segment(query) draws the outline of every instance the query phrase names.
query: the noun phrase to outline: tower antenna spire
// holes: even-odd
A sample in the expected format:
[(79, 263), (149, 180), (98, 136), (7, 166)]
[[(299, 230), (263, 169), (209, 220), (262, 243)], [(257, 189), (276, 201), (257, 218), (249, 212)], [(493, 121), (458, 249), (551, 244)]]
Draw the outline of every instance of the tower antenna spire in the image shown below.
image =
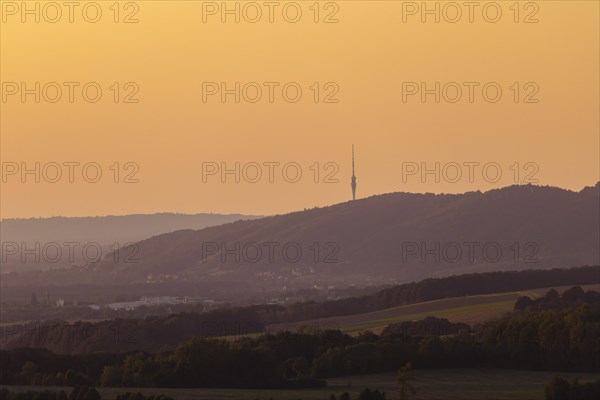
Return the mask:
[(355, 173), (355, 166), (354, 149), (354, 145), (352, 145), (352, 174), (354, 177)]
[(355, 200), (356, 198), (356, 186), (357, 186), (355, 174), (355, 166), (354, 147), (354, 143), (352, 146), (352, 174), (351, 181), (352, 195), (352, 199)]

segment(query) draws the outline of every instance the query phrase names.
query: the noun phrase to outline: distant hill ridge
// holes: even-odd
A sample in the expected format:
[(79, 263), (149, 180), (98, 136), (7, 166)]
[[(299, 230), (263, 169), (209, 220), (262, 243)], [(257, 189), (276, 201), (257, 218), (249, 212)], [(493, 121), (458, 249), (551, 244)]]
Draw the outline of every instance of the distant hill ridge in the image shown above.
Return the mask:
[[(214, 281), (216, 285), (242, 281), (256, 290), (312, 285), (391, 284), (465, 273), (561, 267), (599, 264), (599, 184), (576, 192), (548, 186), (520, 185), (483, 192), (471, 192), (463, 194), (425, 194), (391, 193), (314, 209), (211, 227), (200, 230), (185, 230), (159, 235), (138, 243), (141, 262), (134, 264), (117, 264), (104, 262), (94, 266), (98, 279), (141, 282), (150, 274), (171, 274), (184, 281)], [(290, 242), (303, 251), (303, 257), (292, 261), (281, 257), (280, 248)], [(257, 259), (234, 250), (236, 242), (240, 248), (263, 245), (263, 254)], [(268, 257), (263, 244), (271, 242), (280, 243), (274, 260)], [(485, 256), (482, 249), (488, 243), (501, 250), (501, 257)], [(477, 244), (472, 260), (465, 242)], [(451, 251), (457, 244), (462, 254), (458, 260)]]
[(191, 214), (169, 213), (158, 213), (154, 214), (143, 214), (95, 216), (91, 217), (65, 217), (59, 216), (44, 218), (13, 218), (0, 220), (0, 230), (2, 231), (3, 241), (23, 241), (27, 242), (53, 240), (70, 240), (95, 241), (101, 243), (107, 243), (131, 241), (138, 241), (159, 234), (182, 229), (199, 229), (243, 219), (259, 218), (260, 217), (237, 214), (214, 214), (210, 213)]
[(56, 243), (62, 247), (64, 243), (77, 242), (79, 251), (74, 252), (75, 258), (74, 262), (69, 262), (68, 250), (65, 245), (63, 249), (65, 255), (59, 258), (57, 262), (51, 262), (41, 256), (37, 262), (31, 254), (22, 262), (19, 254), (7, 256), (3, 254), (2, 272), (32, 270), (69, 267), (73, 264), (80, 264), (85, 262), (80, 250), (84, 245), (92, 243), (101, 246), (105, 254), (116, 248), (131, 242), (136, 242), (160, 234), (185, 229), (200, 229), (210, 226), (218, 225), (244, 219), (249, 219), (258, 217), (235, 214), (189, 214), (160, 213), (156, 214), (142, 214), (115, 216), (79, 217), (64, 217), (3, 219), (0, 223), (0, 231), (3, 251), (10, 254), (16, 244), (19, 248), (34, 249), (36, 244), (41, 248), (52, 243)]

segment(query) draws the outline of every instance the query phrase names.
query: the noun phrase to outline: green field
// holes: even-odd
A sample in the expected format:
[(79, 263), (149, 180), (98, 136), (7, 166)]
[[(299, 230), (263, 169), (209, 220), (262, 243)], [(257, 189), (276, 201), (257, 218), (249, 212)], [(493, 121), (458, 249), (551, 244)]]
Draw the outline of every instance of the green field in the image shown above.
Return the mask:
[[(600, 375), (584, 374), (488, 369), (444, 369), (442, 370), (421, 370), (414, 373), (414, 383), (418, 390), (417, 399), (428, 400), (447, 400), (451, 399), (472, 400), (543, 400), (545, 384), (554, 376), (558, 375), (569, 379), (577, 377), (581, 381), (595, 380)], [(163, 393), (171, 396), (177, 400), (252, 400), (256, 399), (291, 400), (328, 400), (332, 393), (339, 394), (345, 391), (351, 392), (352, 399), (357, 399), (359, 391), (367, 387), (386, 391), (388, 400), (397, 399), (396, 374), (377, 374), (329, 379), (327, 388), (304, 390), (243, 390), (221, 389), (168, 389), (138, 388), (98, 388), (104, 400), (111, 400), (118, 394), (126, 391), (139, 392), (147, 395)], [(7, 387), (11, 390), (41, 390), (35, 387)], [(57, 390), (64, 388), (48, 388)]]

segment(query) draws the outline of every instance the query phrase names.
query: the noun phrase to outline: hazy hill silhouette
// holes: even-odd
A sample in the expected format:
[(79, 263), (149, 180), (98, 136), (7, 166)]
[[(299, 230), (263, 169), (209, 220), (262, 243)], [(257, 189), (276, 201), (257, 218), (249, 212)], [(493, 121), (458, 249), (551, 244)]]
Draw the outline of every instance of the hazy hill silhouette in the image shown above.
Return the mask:
[[(599, 263), (599, 184), (576, 192), (558, 188), (527, 185), (508, 187), (490, 191), (448, 195), (391, 193), (321, 208), (206, 228), (198, 231), (185, 230), (159, 235), (139, 243), (140, 262), (133, 264), (104, 262), (91, 266), (101, 280), (141, 282), (151, 275), (170, 274), (183, 281), (245, 282), (249, 288), (277, 288), (294, 286), (407, 282), (429, 277), (474, 272), (560, 267)], [(433, 254), (407, 253), (406, 242), (432, 251), (439, 242), (438, 261)], [(241, 250), (225, 253), (207, 247), (207, 243), (215, 243), (222, 248), (233, 249), (238, 242)], [(279, 242), (272, 259), (268, 257), (267, 242)], [(286, 259), (282, 255), (282, 246), (293, 242)], [(297, 247), (302, 250), (302, 257), (294, 262)], [(263, 248), (261, 256), (256, 259), (256, 246)], [(315, 242), (320, 250), (315, 263)], [(456, 245), (462, 253), (457, 260)], [(495, 256), (498, 249), (502, 252), (501, 257)]]
[[(34, 249), (37, 242), (41, 248), (50, 243), (56, 243), (62, 246), (66, 242), (74, 242), (81, 243), (80, 248), (87, 243), (98, 243), (101, 247), (118, 244), (115, 248), (130, 242), (136, 242), (160, 234), (185, 229), (200, 229), (210, 226), (218, 225), (242, 219), (256, 218), (256, 217), (234, 214), (229, 215), (217, 214), (189, 214), (159, 213), (116, 216), (29, 218), (25, 219), (3, 219), (0, 223), (0, 230), (2, 243), (16, 243), (21, 247), (22, 242), (26, 244), (27, 249)], [(42, 257), (37, 263), (32, 255), (26, 257), (26, 263), (21, 262), (20, 254), (6, 256), (2, 266), (2, 272), (18, 269), (42, 269), (46, 267), (63, 267), (69, 264), (67, 256), (62, 257), (55, 263), (48, 262), (44, 259), (54, 256)], [(84, 261), (78, 251), (74, 251), (77, 260), (73, 264), (80, 263)], [(5, 244), (3, 251), (8, 249)], [(107, 247), (105, 253), (110, 252)]]

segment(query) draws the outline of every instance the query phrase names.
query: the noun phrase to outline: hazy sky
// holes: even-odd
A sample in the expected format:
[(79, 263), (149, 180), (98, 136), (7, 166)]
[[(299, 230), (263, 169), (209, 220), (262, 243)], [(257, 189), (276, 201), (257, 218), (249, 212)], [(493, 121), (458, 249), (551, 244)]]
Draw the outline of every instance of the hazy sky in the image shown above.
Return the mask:
[[(226, 2), (231, 11), (239, 4), (240, 22), (235, 23), (236, 14), (221, 14), (221, 2), (178, 1), (98, 2), (91, 6), (55, 9), (40, 2), (39, 24), (34, 15), (22, 14), (21, 2), (2, 1), (1, 50), (2, 101), (1, 105), (2, 217), (147, 213), (164, 211), (273, 214), (350, 200), (351, 144), (356, 148), (357, 197), (397, 191), (426, 192), (459, 192), (487, 189), (531, 181), (578, 190), (599, 180), (599, 2), (579, 1), (498, 2), (476, 2), (472, 9), (459, 3), (438, 2), (440, 22), (419, 10), (422, 2), (360, 1), (274, 3)], [(439, 162), (439, 183), (433, 173), (422, 177), (415, 168), (434, 169)], [(238, 184), (233, 173), (220, 177), (221, 168), (234, 169), (240, 163)], [(23, 167), (33, 170), (39, 162), (39, 184), (34, 173), (21, 177)], [(102, 97), (94, 103), (97, 87), (102, 89)], [(103, 176), (93, 184), (98, 168)], [(259, 165), (263, 176), (255, 177)], [(455, 176), (459, 165), (463, 176)]]

